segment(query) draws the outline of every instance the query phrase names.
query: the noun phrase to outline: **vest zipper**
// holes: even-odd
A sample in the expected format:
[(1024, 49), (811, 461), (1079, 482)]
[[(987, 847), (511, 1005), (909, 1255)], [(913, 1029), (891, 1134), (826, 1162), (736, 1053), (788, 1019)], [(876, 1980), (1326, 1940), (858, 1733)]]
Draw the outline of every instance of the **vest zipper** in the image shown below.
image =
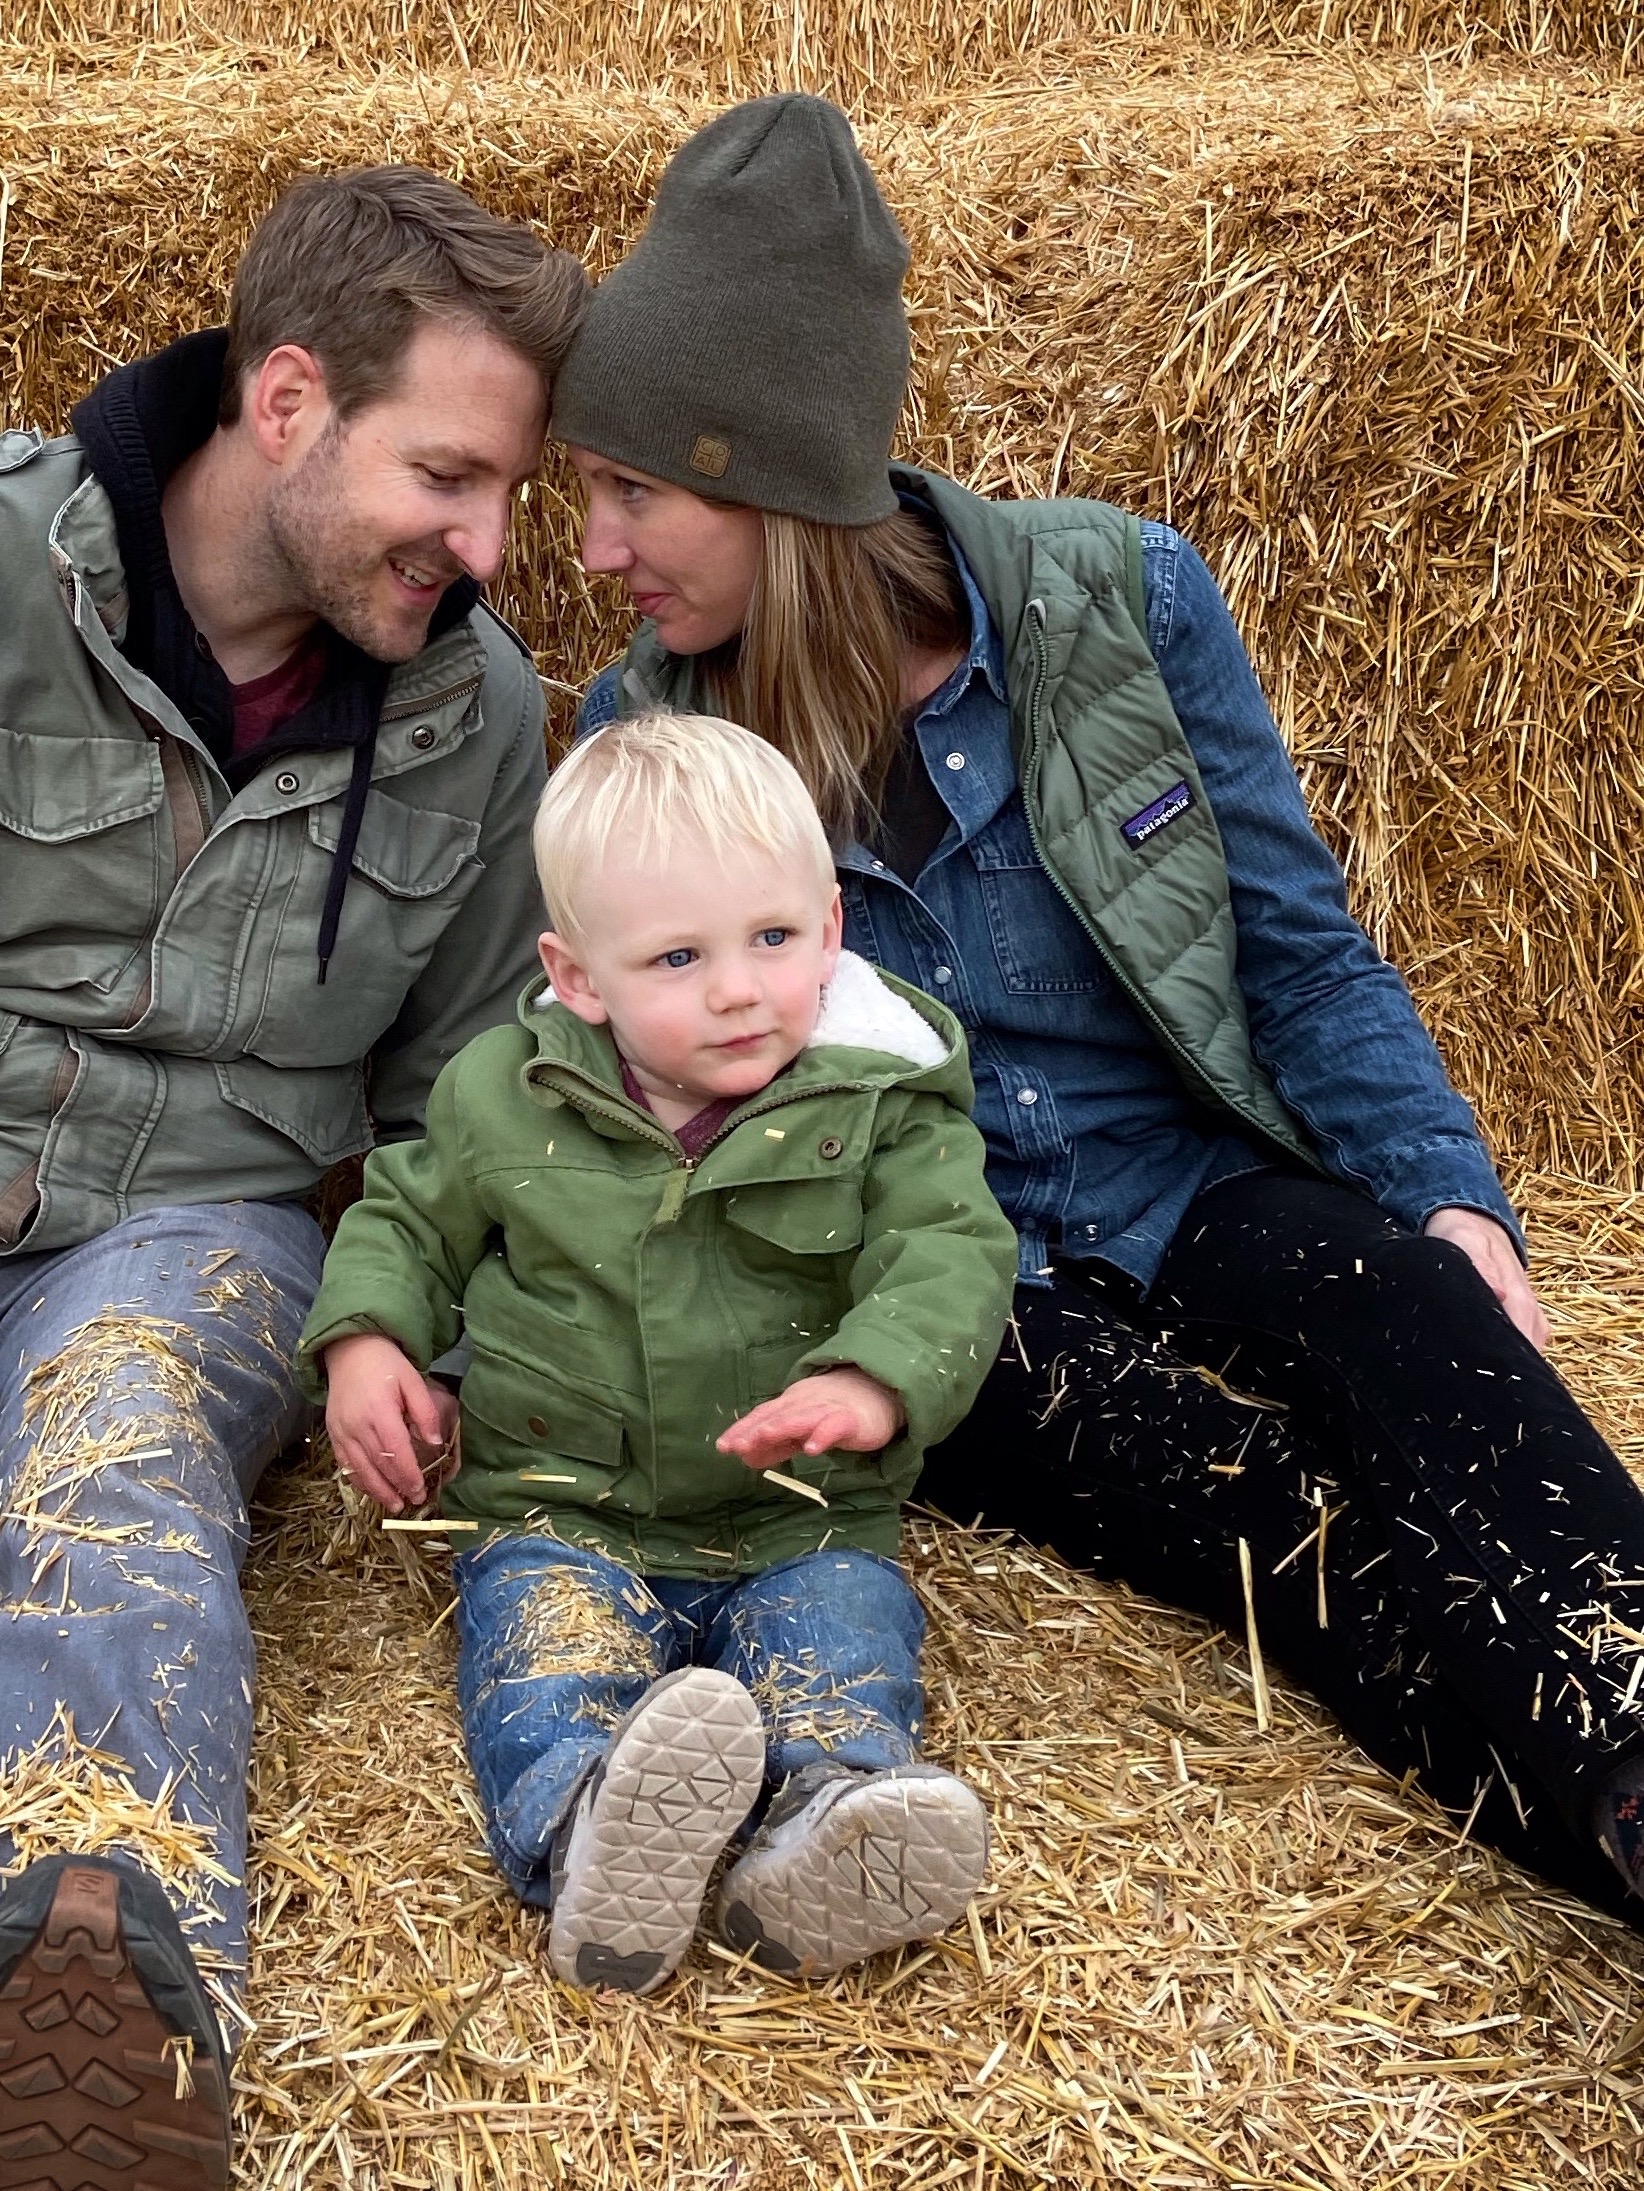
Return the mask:
[(1088, 935), (1099, 958), (1175, 1064), (1190, 1092), (1196, 1087), (1206, 1088), (1210, 1098), (1254, 1131), (1267, 1145), (1307, 1158), (1307, 1152), (1283, 1140), (1242, 1104), (1211, 1086), (1187, 1050), (1160, 1017), (1149, 1000), (1120, 965), (1090, 917), (1046, 857), (1031, 796), (1027, 796), (1030, 779), (1038, 764), (1041, 702), (1049, 668), (1042, 601), (1032, 600), (1026, 606), (1033, 642), (1036, 669), (1029, 699), (1028, 746), (1023, 773), (1023, 807), (1033, 848), (1040, 865)]

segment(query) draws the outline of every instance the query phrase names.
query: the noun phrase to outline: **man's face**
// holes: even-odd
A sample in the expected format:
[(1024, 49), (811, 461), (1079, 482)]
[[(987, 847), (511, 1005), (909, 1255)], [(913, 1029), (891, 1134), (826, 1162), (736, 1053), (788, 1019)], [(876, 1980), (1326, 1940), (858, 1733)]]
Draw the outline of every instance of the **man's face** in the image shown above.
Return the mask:
[(546, 422), (546, 395), (537, 371), (523, 356), (489, 333), (442, 322), (427, 322), (412, 335), (393, 391), (342, 421), (331, 411), (307, 450), (275, 481), (267, 510), (271, 542), (291, 584), (294, 605), (310, 610), (370, 655), (388, 662), (409, 660), (424, 646), (430, 617), (446, 587), (465, 573), (484, 583), (500, 569), (511, 510), (519, 488), (540, 466)]

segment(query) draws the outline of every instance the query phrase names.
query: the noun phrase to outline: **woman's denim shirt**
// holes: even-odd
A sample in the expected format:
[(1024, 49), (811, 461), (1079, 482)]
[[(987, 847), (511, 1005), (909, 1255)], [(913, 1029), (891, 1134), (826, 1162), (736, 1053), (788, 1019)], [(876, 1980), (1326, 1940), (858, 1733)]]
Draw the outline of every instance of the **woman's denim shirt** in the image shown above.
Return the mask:
[[(1191, 1200), (1205, 1186), (1272, 1160), (1192, 1096), (1034, 854), (1013, 763), (1002, 641), (969, 570), (954, 550), (972, 614), (969, 656), (919, 710), (913, 732), (951, 823), (920, 875), (906, 885), (869, 849), (853, 842), (840, 859), (848, 947), (948, 1003), (968, 1032), (991, 1186), (1020, 1234), (1022, 1280), (1045, 1283), (1054, 1258), (1099, 1258), (1148, 1288)], [(1402, 981), (1349, 914), (1340, 867), (1313, 830), (1294, 772), (1224, 600), (1201, 557), (1169, 526), (1142, 523), (1148, 641), (1195, 758), (1223, 840), (1238, 938), (1238, 970), (1257, 1054), (1335, 1173), (1415, 1230), (1440, 1206), (1469, 1206), (1519, 1231), (1466, 1102), (1453, 1090)], [(578, 734), (603, 727), (616, 714), (617, 664), (593, 681), (579, 714)]]

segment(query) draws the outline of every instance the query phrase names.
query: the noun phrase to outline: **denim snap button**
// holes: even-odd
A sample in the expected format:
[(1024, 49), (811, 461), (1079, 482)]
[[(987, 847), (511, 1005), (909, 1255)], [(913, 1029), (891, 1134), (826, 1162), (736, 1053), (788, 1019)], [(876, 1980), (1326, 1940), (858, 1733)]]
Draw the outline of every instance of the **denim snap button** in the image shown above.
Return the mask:
[(283, 795), (292, 795), (300, 789), (300, 778), (295, 772), (283, 771), (274, 780), (276, 790)]
[(414, 748), (425, 751), (434, 744), (436, 733), (430, 725), (420, 725), (412, 732), (411, 741)]
[(843, 1152), (844, 1143), (838, 1137), (828, 1136), (819, 1143), (819, 1154), (823, 1159), (832, 1160), (838, 1158)]

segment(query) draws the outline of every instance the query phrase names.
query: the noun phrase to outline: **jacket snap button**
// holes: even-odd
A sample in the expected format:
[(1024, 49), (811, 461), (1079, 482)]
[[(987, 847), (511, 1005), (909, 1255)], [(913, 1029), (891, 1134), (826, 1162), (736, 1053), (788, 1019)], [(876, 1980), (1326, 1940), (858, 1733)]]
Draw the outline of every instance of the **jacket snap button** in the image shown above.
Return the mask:
[(548, 1431), (548, 1425), (545, 1419), (538, 1415), (533, 1414), (528, 1419), (527, 1426), (533, 1435), (540, 1438), (546, 1436)]
[(275, 777), (275, 789), (283, 795), (291, 795), (300, 789), (300, 778), (295, 772), (285, 771)]
[(426, 750), (434, 744), (436, 734), (432, 726), (422, 725), (413, 730), (410, 743), (418, 750)]
[(819, 1153), (822, 1158), (829, 1160), (838, 1158), (843, 1152), (844, 1143), (838, 1137), (830, 1136), (823, 1139), (819, 1146)]

